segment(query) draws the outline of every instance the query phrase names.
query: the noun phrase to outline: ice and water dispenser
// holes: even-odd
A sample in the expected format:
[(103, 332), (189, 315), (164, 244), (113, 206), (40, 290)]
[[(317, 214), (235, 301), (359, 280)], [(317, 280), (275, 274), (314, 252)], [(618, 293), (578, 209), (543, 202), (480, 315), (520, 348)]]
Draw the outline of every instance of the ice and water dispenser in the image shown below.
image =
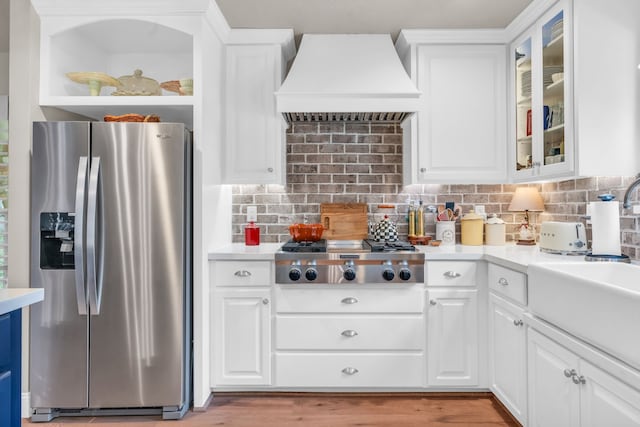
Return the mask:
[(40, 269), (74, 269), (74, 228), (75, 214), (72, 212), (45, 212), (40, 214)]

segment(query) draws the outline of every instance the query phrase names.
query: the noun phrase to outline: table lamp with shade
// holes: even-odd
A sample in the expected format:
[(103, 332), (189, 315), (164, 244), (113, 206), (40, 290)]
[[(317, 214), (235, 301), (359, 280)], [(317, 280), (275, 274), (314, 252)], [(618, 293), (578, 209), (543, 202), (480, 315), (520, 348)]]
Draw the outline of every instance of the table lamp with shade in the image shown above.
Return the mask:
[(520, 237), (516, 243), (522, 245), (535, 245), (535, 234), (529, 220), (529, 212), (539, 212), (544, 210), (544, 202), (537, 188), (535, 187), (517, 187), (508, 209), (510, 211), (524, 211), (524, 220), (520, 228)]

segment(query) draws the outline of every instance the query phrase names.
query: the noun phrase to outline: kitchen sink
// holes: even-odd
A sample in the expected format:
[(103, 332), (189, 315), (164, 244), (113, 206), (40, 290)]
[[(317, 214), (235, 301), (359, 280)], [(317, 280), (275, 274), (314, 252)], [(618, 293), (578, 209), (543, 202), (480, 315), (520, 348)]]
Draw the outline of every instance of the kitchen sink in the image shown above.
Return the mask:
[(529, 299), (529, 308), (533, 314), (586, 341), (640, 370), (640, 300), (640, 266), (629, 264), (611, 263), (575, 262), (573, 263), (553, 263), (533, 264), (528, 267)]

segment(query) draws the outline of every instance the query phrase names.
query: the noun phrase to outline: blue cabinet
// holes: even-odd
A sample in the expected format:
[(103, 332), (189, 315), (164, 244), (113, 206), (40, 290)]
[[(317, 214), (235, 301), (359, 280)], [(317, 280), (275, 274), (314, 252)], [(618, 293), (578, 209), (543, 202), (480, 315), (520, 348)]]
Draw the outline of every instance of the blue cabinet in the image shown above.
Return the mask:
[(21, 423), (21, 370), (21, 309), (18, 309), (0, 316), (0, 426), (20, 427)]

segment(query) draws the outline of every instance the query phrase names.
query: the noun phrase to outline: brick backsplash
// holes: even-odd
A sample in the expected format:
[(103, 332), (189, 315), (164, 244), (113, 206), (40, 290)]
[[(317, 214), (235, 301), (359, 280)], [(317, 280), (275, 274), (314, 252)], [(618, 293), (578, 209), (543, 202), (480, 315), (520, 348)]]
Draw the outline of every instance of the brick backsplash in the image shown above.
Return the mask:
[[(386, 212), (397, 222), (400, 234), (406, 238), (407, 230), (406, 214), (409, 200), (422, 200), (425, 205), (434, 205), (452, 201), (462, 208), (463, 214), (477, 205), (484, 205), (488, 214), (495, 213), (507, 223), (507, 240), (514, 240), (523, 214), (507, 210), (513, 193), (518, 184), (480, 184), (450, 185), (446, 184), (402, 185), (402, 129), (398, 124), (357, 123), (342, 123), (293, 124), (287, 132), (287, 185), (233, 185), (232, 214), (233, 242), (243, 242), (247, 206), (256, 205), (258, 210), (258, 224), (261, 229), (261, 242), (284, 242), (289, 239), (288, 225), (295, 222), (319, 222), (320, 203), (339, 203), (356, 202), (369, 204), (369, 221), (379, 221)], [(539, 188), (545, 202), (545, 212), (530, 214), (537, 230), (541, 221), (584, 221), (587, 202), (597, 200), (597, 194), (611, 191), (620, 201), (634, 177), (590, 177), (563, 181), (532, 184)], [(634, 259), (640, 259), (640, 225), (637, 217), (621, 211), (622, 250)], [(435, 236), (435, 223), (433, 214), (426, 214), (426, 235)], [(395, 212), (378, 209), (378, 204), (396, 204)], [(460, 242), (460, 225), (458, 220), (456, 241)], [(586, 228), (590, 240), (590, 226)]]

